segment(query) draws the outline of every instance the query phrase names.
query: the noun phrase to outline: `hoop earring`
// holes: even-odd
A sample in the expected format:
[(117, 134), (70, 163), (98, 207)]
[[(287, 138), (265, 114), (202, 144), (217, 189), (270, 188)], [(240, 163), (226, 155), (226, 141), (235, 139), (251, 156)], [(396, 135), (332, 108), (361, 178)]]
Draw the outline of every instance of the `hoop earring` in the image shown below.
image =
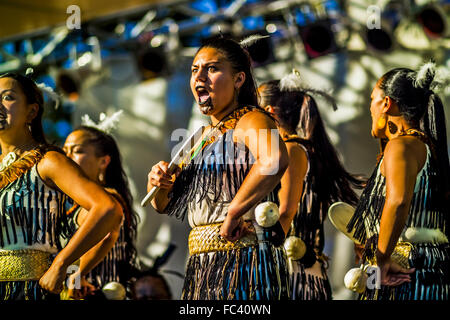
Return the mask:
[(382, 129), (385, 128), (387, 122), (387, 118), (386, 114), (382, 113), (384, 114), (381, 114), (377, 121), (377, 125), (378, 129)]
[(389, 131), (391, 134), (395, 134), (398, 130), (397, 124), (396, 126), (392, 121), (389, 121), (387, 122)]

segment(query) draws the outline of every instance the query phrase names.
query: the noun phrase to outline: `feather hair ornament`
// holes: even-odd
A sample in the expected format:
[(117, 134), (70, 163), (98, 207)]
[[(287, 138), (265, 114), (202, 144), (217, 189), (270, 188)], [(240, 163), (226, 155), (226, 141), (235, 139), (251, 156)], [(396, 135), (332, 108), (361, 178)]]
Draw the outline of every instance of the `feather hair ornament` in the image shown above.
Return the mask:
[(444, 67), (439, 67), (436, 69), (436, 73), (434, 78), (431, 84), (430, 88), (433, 90), (449, 89), (450, 85), (450, 71), (448, 68)]
[(35, 84), (40, 88), (42, 92), (47, 94), (55, 103), (55, 108), (56, 110), (59, 106), (60, 97), (51, 87), (47, 86), (43, 83), (39, 83)]
[(430, 61), (421, 66), (415, 76), (413, 74), (413, 83), (414, 87), (427, 89), (434, 90), (448, 87), (450, 80), (450, 71), (446, 68), (438, 68), (434, 62)]
[(317, 95), (321, 96), (330, 103), (335, 112), (338, 108), (335, 99), (329, 93), (324, 91), (311, 88), (303, 84), (300, 77), (300, 73), (297, 69), (293, 69), (291, 73), (283, 77), (280, 81), (280, 91), (290, 92), (295, 91), (301, 91), (313, 95)]
[(283, 77), (280, 81), (280, 91), (292, 91), (301, 90), (302, 88), (302, 84), (300, 76), (300, 72), (296, 69), (293, 69), (291, 73)]
[(306, 87), (302, 89), (304, 92), (309, 94), (323, 97), (326, 100), (330, 103), (333, 109), (333, 111), (336, 111), (338, 109), (336, 101), (331, 95), (331, 94), (323, 90), (319, 90), (311, 88)]
[(436, 67), (435, 63), (430, 61), (421, 66), (415, 77), (413, 85), (417, 88), (425, 88), (430, 87), (431, 83), (432, 82), (436, 72)]
[[(37, 87), (51, 99), (55, 102), (55, 109), (59, 108), (60, 97), (52, 88), (48, 86), (43, 83), (37, 83), (35, 82)], [(30, 78), (31, 80), (34, 73), (34, 69), (32, 68), (27, 68), (25, 74), (25, 76)]]
[(248, 48), (258, 41), (265, 38), (269, 38), (270, 36), (268, 35), (264, 36), (257, 34), (253, 34), (255, 35), (251, 35), (239, 41), (239, 44), (244, 48)]
[(100, 113), (99, 117), (99, 121), (100, 122), (96, 123), (86, 114), (81, 117), (82, 123), (82, 125), (93, 127), (109, 134), (112, 130), (116, 128), (121, 116), (122, 116), (124, 110), (120, 110), (108, 117), (105, 113)]

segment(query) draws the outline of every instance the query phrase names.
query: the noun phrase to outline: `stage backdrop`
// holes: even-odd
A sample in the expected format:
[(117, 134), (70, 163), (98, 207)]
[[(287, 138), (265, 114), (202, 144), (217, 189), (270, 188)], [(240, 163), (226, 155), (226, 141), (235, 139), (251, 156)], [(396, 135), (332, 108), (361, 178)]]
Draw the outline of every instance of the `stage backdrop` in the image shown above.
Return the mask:
[[(178, 128), (188, 128), (192, 130), (207, 121), (199, 112), (190, 92), (189, 83), (191, 58), (180, 58), (176, 68), (170, 76), (141, 82), (133, 59), (129, 55), (111, 57), (105, 64), (105, 76), (86, 82), (74, 113), (73, 126), (79, 125), (82, 114), (87, 114), (96, 121), (101, 111), (110, 114), (120, 109), (124, 110), (124, 116), (113, 134), (119, 143), (128, 175), (131, 179), (136, 208), (140, 217), (138, 240), (139, 257), (144, 264), (151, 265), (154, 259), (166, 249), (169, 243), (173, 243), (178, 247), (162, 270), (173, 270), (183, 273), (187, 257), (187, 240), (189, 229), (187, 222), (157, 214), (151, 207), (141, 208), (139, 203), (146, 193), (147, 175), (153, 165), (162, 160), (169, 161), (171, 149), (179, 141), (171, 141), (171, 133)], [(300, 52), (289, 63), (281, 62), (255, 69), (255, 75), (259, 83), (266, 80), (279, 78), (294, 67), (299, 70), (304, 81), (310, 87), (328, 90), (337, 100), (339, 110), (335, 111), (324, 101), (318, 99), (319, 107), (330, 137), (339, 151), (346, 168), (351, 172), (369, 175), (374, 167), (379, 144), (370, 136), (371, 119), (369, 110), (371, 90), (379, 77), (390, 68), (401, 66), (415, 68), (430, 57), (423, 54), (400, 51), (395, 51), (388, 55), (379, 55), (366, 51), (348, 53), (343, 52), (308, 61)], [(337, 233), (327, 220), (325, 252), (330, 258), (329, 272), (335, 299), (351, 299), (355, 296), (343, 286), (343, 278), (346, 272), (354, 266), (353, 244), (341, 234)], [(166, 274), (175, 298), (179, 297), (183, 280), (177, 276)], [(276, 54), (281, 59), (290, 53), (290, 46), (277, 48)], [(438, 64), (449, 66), (449, 54), (440, 52)], [(445, 105), (449, 106), (449, 97), (441, 93)], [(450, 111), (446, 108), (448, 118)]]

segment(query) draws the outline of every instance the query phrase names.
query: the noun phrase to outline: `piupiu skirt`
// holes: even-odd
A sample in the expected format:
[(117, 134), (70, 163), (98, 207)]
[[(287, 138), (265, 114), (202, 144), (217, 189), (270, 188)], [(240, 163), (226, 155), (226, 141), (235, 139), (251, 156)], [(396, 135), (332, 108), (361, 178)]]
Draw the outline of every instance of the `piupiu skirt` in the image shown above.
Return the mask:
[(296, 300), (318, 300), (323, 301), (332, 299), (332, 292), (330, 283), (325, 268), (324, 262), (317, 260), (312, 266), (308, 268), (298, 260), (289, 259), (288, 265), (290, 276), (291, 299)]
[(57, 294), (53, 294), (43, 289), (39, 284), (39, 280), (28, 280), (26, 281), (0, 281), (0, 301), (9, 300), (60, 300), (60, 296)]
[(450, 279), (449, 275), (450, 269), (450, 247), (448, 243), (440, 244), (422, 243), (424, 244), (413, 244), (409, 259), (410, 268), (415, 268), (415, 272), (411, 274), (411, 282), (393, 287), (381, 285), (381, 289), (367, 289), (364, 293), (359, 296), (359, 300), (448, 300), (450, 293)]
[(289, 277), (286, 260), (286, 256), (283, 246), (276, 247), (269, 242), (260, 242), (254, 245), (242, 248), (223, 251), (216, 251), (191, 255), (188, 261), (185, 280), (181, 298), (185, 300), (276, 300), (289, 299), (290, 292), (289, 287)]

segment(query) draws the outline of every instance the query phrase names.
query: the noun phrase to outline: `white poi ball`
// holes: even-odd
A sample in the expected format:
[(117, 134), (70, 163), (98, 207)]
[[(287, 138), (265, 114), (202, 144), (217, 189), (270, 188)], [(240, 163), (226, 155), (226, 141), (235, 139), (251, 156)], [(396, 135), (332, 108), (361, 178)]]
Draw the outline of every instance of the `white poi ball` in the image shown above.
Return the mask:
[(302, 239), (298, 237), (294, 236), (290, 236), (285, 240), (284, 245), (285, 250), (288, 257), (289, 258), (295, 260), (301, 259), (305, 254), (306, 252), (306, 245)]
[(275, 203), (268, 201), (266, 202), (260, 203), (255, 209), (255, 217), (256, 221), (260, 226), (265, 227), (270, 227), (274, 225), (278, 220), (280, 216), (278, 207)]
[(365, 290), (368, 278), (368, 276), (363, 268), (351, 268), (346, 274), (344, 278), (344, 283), (346, 288), (355, 292), (359, 293), (363, 293)]
[(123, 285), (117, 282), (109, 282), (103, 286), (102, 290), (108, 300), (124, 300), (126, 296), (126, 291)]

